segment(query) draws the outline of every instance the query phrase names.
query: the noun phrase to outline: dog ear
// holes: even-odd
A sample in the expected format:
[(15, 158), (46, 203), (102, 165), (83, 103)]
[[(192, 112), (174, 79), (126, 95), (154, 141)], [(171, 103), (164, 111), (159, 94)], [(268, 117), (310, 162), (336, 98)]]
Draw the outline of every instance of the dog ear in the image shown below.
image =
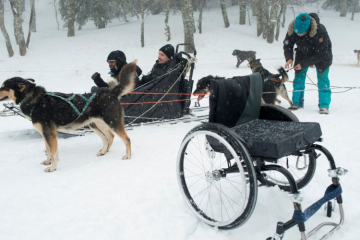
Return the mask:
[(25, 79), (27, 80), (34, 83), (36, 81), (33, 79), (29, 78)]
[(26, 85), (24, 84), (18, 84), (19, 90), (21, 92), (22, 92), (26, 89)]

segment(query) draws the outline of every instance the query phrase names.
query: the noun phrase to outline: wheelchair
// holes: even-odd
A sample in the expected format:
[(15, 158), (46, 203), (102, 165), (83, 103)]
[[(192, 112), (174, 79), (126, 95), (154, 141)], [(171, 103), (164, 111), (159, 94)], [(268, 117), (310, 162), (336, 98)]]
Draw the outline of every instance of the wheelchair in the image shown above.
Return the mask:
[[(209, 225), (224, 230), (229, 230), (242, 226), (251, 216), (256, 204), (259, 186), (277, 186), (281, 189), (290, 193), (294, 209), (294, 214), (288, 222), (277, 222), (275, 235), (266, 240), (276, 240), (283, 239), (285, 231), (297, 225), (303, 240), (308, 238), (325, 225), (330, 225), (335, 227), (323, 237), (328, 237), (344, 223), (344, 215), (339, 177), (348, 171), (344, 169), (336, 167), (334, 159), (329, 151), (324, 147), (315, 142), (321, 142), (321, 129), (319, 123), (309, 122), (300, 122), (293, 113), (279, 106), (265, 104), (261, 104), (262, 86), (263, 80), (261, 74), (256, 73), (248, 76), (239, 77), (235, 80), (218, 80), (210, 83), (209, 122), (195, 127), (186, 135), (181, 144), (177, 158), (177, 178), (180, 190), (187, 204), (199, 219)], [(307, 185), (313, 178), (316, 168), (316, 162), (319, 155), (324, 155), (330, 165), (329, 175), (333, 183), (327, 188), (324, 196), (304, 211), (301, 206), (302, 198), (299, 190)], [(319, 210), (326, 203), (331, 212), (331, 199), (336, 199), (340, 210), (340, 223), (323, 223), (307, 234), (305, 232), (305, 222)]]

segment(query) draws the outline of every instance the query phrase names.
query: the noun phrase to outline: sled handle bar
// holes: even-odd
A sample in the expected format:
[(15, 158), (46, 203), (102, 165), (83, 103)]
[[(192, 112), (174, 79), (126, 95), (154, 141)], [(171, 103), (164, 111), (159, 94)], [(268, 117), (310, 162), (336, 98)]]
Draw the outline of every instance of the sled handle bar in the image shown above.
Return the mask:
[(183, 45), (181, 46), (187, 46), (191, 47), (191, 48), (193, 51), (195, 57), (197, 54), (197, 53), (193, 45), (188, 43), (180, 43), (182, 44), (177, 44), (176, 49), (176, 53), (178, 53), (178, 50), (179, 46)]

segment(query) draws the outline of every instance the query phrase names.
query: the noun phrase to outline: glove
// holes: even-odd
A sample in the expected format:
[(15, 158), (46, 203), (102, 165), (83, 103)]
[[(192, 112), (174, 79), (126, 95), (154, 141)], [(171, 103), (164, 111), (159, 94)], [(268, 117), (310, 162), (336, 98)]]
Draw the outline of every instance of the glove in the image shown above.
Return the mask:
[(97, 72), (95, 72), (91, 77), (94, 81), (98, 81), (100, 78), (100, 74)]

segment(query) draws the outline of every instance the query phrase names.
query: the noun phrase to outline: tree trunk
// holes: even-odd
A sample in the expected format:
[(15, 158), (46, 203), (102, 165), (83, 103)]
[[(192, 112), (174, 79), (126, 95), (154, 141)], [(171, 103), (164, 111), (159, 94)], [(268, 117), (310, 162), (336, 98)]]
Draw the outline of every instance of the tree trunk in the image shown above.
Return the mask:
[(4, 20), (4, 10), (3, 1), (0, 0), (0, 27), (3, 35), (5, 39), (6, 47), (10, 58), (11, 57), (14, 55), (14, 54), (11, 43), (9, 36), (5, 27)]
[(280, 22), (281, 16), (285, 16), (285, 11), (286, 7), (284, 7), (284, 2), (286, 5), (287, 1), (286, 3), (287, 0), (280, 0), (280, 11), (277, 17), (276, 26), (276, 30), (275, 37), (276, 41), (278, 41), (280, 29)]
[(75, 3), (74, 1), (76, 0), (67, 0), (67, 7), (68, 23), (67, 21), (68, 29), (68, 37), (71, 37), (75, 36)]
[(239, 7), (240, 15), (239, 24), (241, 25), (245, 25), (246, 23), (246, 7), (247, 5), (246, 0), (239, 0)]
[(279, 19), (278, 15), (280, 3), (280, 0), (273, 0), (272, 3), (270, 14), (270, 18), (268, 31), (267, 40), (268, 43), (272, 43), (274, 39), (274, 35), (275, 27), (276, 24), (279, 25)]
[(141, 47), (144, 47), (145, 46), (144, 41), (144, 15), (145, 9), (144, 4), (144, 0), (141, 0)]
[(35, 4), (35, 0), (31, 0), (31, 12), (33, 7), (34, 11), (33, 9), (32, 19), (32, 23), (30, 27), (31, 31), (32, 32), (36, 32), (36, 17)]
[[(194, 39), (193, 20), (193, 18), (191, 18), (191, 14), (189, 13), (188, 9), (192, 7), (191, 4), (192, 4), (191, 0), (181, 0), (181, 8), (183, 21), (184, 31), (184, 43), (187, 43), (193, 45), (195, 48)], [(190, 47), (186, 46), (185, 47), (185, 52), (190, 53), (194, 52), (193, 51)]]
[(268, 30), (269, 16), (269, 4), (268, 0), (261, 1), (262, 3), (261, 7), (262, 9), (262, 19), (263, 35), (263, 39), (267, 39), (266, 38), (268, 34)]
[[(192, 4), (188, 4), (186, 6), (187, 12), (188, 10), (189, 17), (191, 21), (191, 27), (194, 34), (196, 31), (196, 27), (194, 17), (194, 13), (193, 9)], [(191, 1), (189, 2), (191, 3)]]
[(26, 47), (28, 48), (30, 41), (31, 34), (32, 30), (31, 32), (31, 27), (32, 27), (35, 14), (35, 3), (34, 1), (32, 2), (33, 4), (31, 7), (31, 11), (29, 25), (28, 38), (27, 36)]
[(286, 27), (285, 26), (286, 16), (287, 4), (287, 0), (281, 0), (281, 7), (280, 14), (281, 12), (283, 13), (282, 28)]
[(263, 30), (262, 13), (261, 0), (255, 0), (255, 4), (254, 4), (256, 11), (257, 30), (257, 37), (261, 36), (262, 32), (263, 34)]
[(14, 21), (14, 26), (15, 38), (17, 39), (17, 43), (19, 46), (19, 51), (21, 56), (27, 55), (26, 54), (26, 49), (24, 35), (22, 27), (22, 22), (23, 22), (22, 18), (22, 14), (21, 9), (22, 8), (21, 4), (22, 4), (21, 0), (9, 0), (11, 5), (12, 13), (13, 11)]
[(166, 33), (165, 33), (167, 37), (167, 41), (170, 41), (171, 40), (171, 36), (170, 27), (168, 23), (169, 18), (170, 6), (170, 0), (166, 0), (166, 13), (165, 24), (166, 28), (165, 29)]
[(347, 0), (342, 0), (340, 4), (340, 17), (346, 17), (347, 13)]
[(199, 0), (199, 18), (198, 22), (199, 20), (198, 24), (199, 34), (203, 33), (202, 32), (202, 16), (204, 4), (204, 0)]
[(353, 0), (352, 13), (351, 19), (353, 22), (354, 18), (354, 14), (358, 5), (359, 5), (359, 0)]
[(228, 17), (226, 8), (226, 4), (225, 0), (220, 0), (220, 4), (223, 17), (225, 28), (228, 28), (230, 25)]
[(56, 5), (56, 0), (54, 0), (55, 15), (56, 21), (57, 23), (57, 27), (59, 31), (59, 24), (57, 16), (57, 11), (58, 13)]

